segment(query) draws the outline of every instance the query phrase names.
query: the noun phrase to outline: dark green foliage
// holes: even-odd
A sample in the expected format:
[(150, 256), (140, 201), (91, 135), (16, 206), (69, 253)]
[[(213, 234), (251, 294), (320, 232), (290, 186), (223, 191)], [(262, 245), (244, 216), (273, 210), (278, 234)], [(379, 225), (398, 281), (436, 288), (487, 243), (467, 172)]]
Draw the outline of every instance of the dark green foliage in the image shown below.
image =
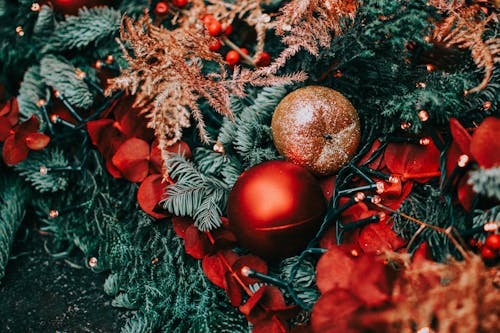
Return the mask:
[(64, 167), (68, 166), (68, 161), (61, 150), (57, 148), (51, 149), (47, 149), (40, 151), (31, 151), (29, 158), (15, 165), (14, 168), (18, 173), (40, 193), (61, 191), (66, 189), (68, 184), (68, 175), (64, 172), (48, 172), (45, 174), (40, 171), (40, 168), (49, 166), (52, 167)]
[[(473, 227), (476, 227), (482, 229), (486, 223), (496, 221), (500, 221), (500, 205), (497, 205), (486, 211), (477, 211), (478, 215), (474, 217), (473, 222)], [(488, 233), (480, 232), (473, 237), (480, 241), (484, 244), (487, 234)]]
[(65, 59), (59, 56), (52, 55), (48, 55), (41, 60), (40, 67), (41, 68), (40, 73), (46, 84), (56, 90), (62, 93), (73, 106), (86, 109), (90, 108), (94, 101), (94, 96), (85, 82), (77, 77), (74, 66)]
[[(312, 307), (320, 296), (320, 293), (316, 286), (316, 266), (317, 262), (308, 257), (300, 263), (298, 270), (293, 281), (293, 287), (296, 292), (298, 297), (306, 304)], [(290, 281), (294, 267), (297, 263), (298, 257), (291, 257), (282, 261), (279, 268), (280, 272), (279, 277), (286, 281)]]
[(59, 24), (54, 32), (51, 36), (46, 47), (44, 48), (44, 52), (49, 52), (54, 51), (59, 52), (63, 50), (80, 49), (88, 46), (91, 44), (97, 44), (102, 40), (109, 40), (116, 34), (120, 26), (121, 14), (119, 11), (106, 7), (96, 7), (98, 8), (84, 9), (80, 10), (78, 16), (70, 16), (64, 21)]
[(24, 217), (26, 210), (26, 204), (28, 200), (29, 192), (25, 189), (23, 189), (22, 182), (19, 178), (9, 173), (6, 172), (0, 175), (0, 256), (0, 282), (5, 273), (5, 268), (9, 259), (11, 247), (14, 241), (14, 237)]
[(49, 95), (49, 91), (45, 84), (41, 75), (40, 75), (40, 66), (33, 66), (28, 69), (25, 74), (19, 92), (18, 101), (21, 117), (26, 120), (34, 114), (40, 122), (42, 131), (44, 130), (46, 125), (38, 107), (37, 102), (41, 99), (47, 100)]
[[(450, 205), (443, 200), (439, 191), (433, 188), (428, 185), (424, 185), (419, 188), (414, 184), (414, 190), (398, 209), (398, 211), (405, 213), (430, 225), (440, 227), (444, 229), (452, 226), (459, 231), (465, 230), (467, 226), (465, 215), (458, 207), (451, 209)], [(412, 247), (408, 250), (413, 251), (423, 242), (427, 242), (431, 249), (434, 259), (438, 261), (445, 261), (450, 254), (457, 255), (456, 247), (446, 235), (442, 233), (429, 228), (425, 228), (420, 230), (421, 226), (395, 213), (393, 230), (405, 239), (409, 240), (413, 238), (418, 230), (418, 235), (414, 240)]]

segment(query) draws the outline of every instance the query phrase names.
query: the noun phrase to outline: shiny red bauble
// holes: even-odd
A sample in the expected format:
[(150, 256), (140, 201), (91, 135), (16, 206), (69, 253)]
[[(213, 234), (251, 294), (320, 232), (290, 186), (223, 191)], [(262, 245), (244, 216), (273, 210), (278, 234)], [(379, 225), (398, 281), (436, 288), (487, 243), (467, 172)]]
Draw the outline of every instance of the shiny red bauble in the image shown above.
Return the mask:
[(253, 253), (268, 259), (280, 259), (298, 254), (304, 248), (317, 231), (326, 210), (326, 203), (320, 186), (317, 180), (304, 168), (286, 161), (269, 161), (250, 168), (241, 175), (230, 192), (227, 208), (227, 213), (230, 227), (235, 234), (240, 245)]
[(57, 12), (64, 14), (73, 15), (77, 14), (79, 9), (85, 7), (89, 8), (97, 6), (111, 5), (116, 1), (112, 0), (47, 0), (42, 2), (45, 4), (51, 3), (54, 10)]

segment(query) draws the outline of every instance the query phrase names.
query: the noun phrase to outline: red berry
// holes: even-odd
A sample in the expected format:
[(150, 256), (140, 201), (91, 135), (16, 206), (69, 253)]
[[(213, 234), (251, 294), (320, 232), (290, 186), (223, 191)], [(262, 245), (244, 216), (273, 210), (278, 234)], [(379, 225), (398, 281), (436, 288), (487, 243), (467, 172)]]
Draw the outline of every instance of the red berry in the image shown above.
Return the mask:
[(205, 26), (209, 23), (215, 20), (214, 16), (212, 14), (208, 14), (206, 15), (202, 18), (202, 22), (206, 25)]
[(162, 2), (158, 2), (155, 7), (155, 11), (156, 15), (162, 16), (167, 14), (168, 12), (168, 5), (166, 2), (160, 1)]
[(249, 53), (248, 49), (244, 48), (240, 48), (240, 49), (244, 54), (249, 55)]
[(241, 58), (240, 54), (234, 50), (230, 50), (226, 55), (226, 62), (230, 65), (234, 65), (238, 63)]
[(491, 250), (497, 251), (500, 250), (500, 234), (490, 234), (490, 235), (486, 237), (485, 244), (485, 246), (489, 248)]
[(256, 62), (256, 65), (260, 67), (265, 67), (271, 64), (271, 59), (270, 55), (266, 52), (261, 52)]
[(222, 31), (222, 27), (220, 23), (216, 20), (215, 19), (206, 24), (206, 27), (208, 31), (211, 36), (216, 36), (220, 35)]
[(221, 43), (219, 39), (214, 39), (214, 41), (209, 45), (209, 49), (214, 52), (219, 50), (221, 47)]
[(233, 29), (233, 26), (230, 24), (226, 26), (224, 30), (224, 35), (228, 36), (232, 33)]
[(485, 246), (481, 250), (481, 255), (484, 259), (489, 260), (495, 259), (496, 257), (496, 255), (494, 251), (493, 251), (489, 248)]
[(187, 5), (189, 1), (187, 0), (173, 0), (172, 2), (175, 6), (182, 7)]

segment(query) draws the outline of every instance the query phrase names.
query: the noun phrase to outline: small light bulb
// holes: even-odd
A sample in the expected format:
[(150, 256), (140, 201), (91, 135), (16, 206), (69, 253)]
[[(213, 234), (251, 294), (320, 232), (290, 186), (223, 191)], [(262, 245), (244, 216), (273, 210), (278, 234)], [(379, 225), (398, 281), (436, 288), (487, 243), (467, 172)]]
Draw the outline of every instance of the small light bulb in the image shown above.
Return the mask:
[(213, 147), (214, 152), (223, 154), (225, 151), (223, 144), (219, 142), (216, 142)]
[(495, 232), (498, 228), (498, 224), (497, 226), (496, 222), (489, 222), (485, 224), (483, 228), (485, 232)]
[(468, 155), (464, 154), (463, 154), (459, 156), (457, 163), (457, 165), (461, 168), (465, 167), (468, 163), (470, 159)]
[(16, 30), (17, 35), (21, 36), (21, 37), (25, 35), (23, 34), (25, 34), (23, 29), (22, 26), (18, 26), (17, 25)]
[(31, 10), (35, 12), (39, 12), (41, 9), (41, 8), (40, 4), (35, 2), (35, 4), (34, 2), (31, 6)]
[(426, 83), (422, 82), (418, 82), (417, 84), (416, 82), (416, 88), (420, 88), (425, 89), (426, 87)]
[(253, 271), (250, 267), (246, 266), (243, 266), (241, 269), (241, 274), (246, 277), (249, 277), (253, 272)]
[(114, 57), (113, 55), (109, 55), (105, 58), (107, 59), (105, 60), (107, 64), (110, 64), (114, 62)]
[(355, 249), (352, 249), (354, 250), (350, 250), (352, 251), (350, 252), (353, 257), (355, 257), (359, 256), (359, 252)]
[(355, 202), (358, 202), (363, 201), (366, 197), (366, 195), (362, 192), (358, 192), (354, 197)]
[(59, 116), (54, 114), (50, 116), (50, 121), (55, 124), (58, 122), (59, 118)]
[(380, 196), (376, 195), (375, 195), (371, 198), (371, 202), (374, 204), (378, 204), (381, 203), (382, 200)]
[(45, 106), (47, 104), (45, 100), (43, 99), (39, 99), (36, 103), (37, 107)]
[(45, 176), (43, 175), (47, 175), (48, 171), (48, 168), (45, 166), (40, 166), (39, 171), (40, 175)]
[(426, 122), (429, 118), (429, 115), (427, 111), (426, 110), (422, 110), (418, 112), (418, 117), (422, 122)]
[(426, 64), (426, 69), (429, 73), (430, 72), (435, 70), (435, 66), (431, 64)]
[(86, 73), (81, 70), (82, 69), (76, 68), (75, 73), (78, 79), (82, 80), (86, 78)]
[(93, 257), (91, 257), (88, 262), (88, 265), (92, 268), (98, 267), (97, 266), (98, 262), (97, 258)]
[(486, 110), (488, 110), (492, 107), (492, 103), (489, 101), (485, 101), (483, 104), (483, 108)]
[(157, 258), (153, 258), (152, 260), (152, 264), (155, 265), (159, 262), (159, 259)]
[(428, 138), (421, 138), (419, 141), (420, 145), (424, 146), (428, 146), (430, 144), (431, 140)]
[(400, 126), (401, 128), (401, 129), (405, 130), (410, 128), (412, 124), (410, 123), (412, 122), (402, 122)]
[(384, 193), (385, 187), (384, 183), (379, 181), (380, 182), (376, 182), (376, 191), (379, 195), (380, 194)]
[(50, 210), (49, 214), (49, 218), (52, 219), (53, 219), (59, 216), (59, 214), (58, 210)]

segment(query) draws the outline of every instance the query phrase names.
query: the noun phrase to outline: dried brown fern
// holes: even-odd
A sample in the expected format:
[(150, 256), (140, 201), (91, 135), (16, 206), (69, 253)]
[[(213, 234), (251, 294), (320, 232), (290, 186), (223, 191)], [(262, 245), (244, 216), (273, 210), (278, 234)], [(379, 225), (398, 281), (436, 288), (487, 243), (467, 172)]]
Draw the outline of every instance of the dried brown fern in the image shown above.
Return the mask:
[[(408, 267), (403, 271), (394, 288), (392, 298), (392, 306), (386, 310), (360, 313), (355, 320), (361, 327), (371, 328), (376, 327), (384, 327), (385, 332), (411, 333), (416, 331), (421, 332), (457, 333), (482, 332), (500, 332), (500, 286), (498, 282), (500, 272), (495, 268), (487, 268), (479, 256), (471, 255), (464, 262), (452, 261), (446, 264), (427, 261)], [(408, 258), (401, 258), (402, 255), (393, 254), (408, 263)]]
[(330, 47), (334, 35), (341, 33), (345, 27), (342, 24), (354, 18), (359, 2), (356, 0), (293, 0), (281, 8), (279, 13), (270, 25), (275, 29), (277, 35), (281, 37), (283, 43), (288, 46), (280, 55), (271, 66), (262, 70), (268, 73), (275, 73), (280, 68), (284, 66), (288, 59), (296, 54), (302, 49), (318, 57), (320, 48), (325, 48)]
[(456, 1), (434, 0), (429, 3), (442, 11), (446, 16), (443, 21), (437, 23), (432, 38), (433, 42), (442, 43), (447, 47), (455, 47), (465, 49), (470, 49), (472, 57), (477, 67), (484, 70), (485, 73), (482, 82), (477, 86), (466, 91), (466, 93), (472, 93), (480, 91), (486, 87), (492, 75), (494, 68), (496, 62), (500, 62), (500, 38), (492, 37), (485, 40), (484, 35), (491, 21), (497, 21), (498, 17), (495, 11), (487, 17), (479, 4), (467, 5), (465, 1)]
[[(199, 106), (200, 100), (205, 99), (215, 111), (225, 116), (232, 117), (229, 100), (230, 95), (244, 96), (245, 85), (263, 86), (270, 85), (281, 85), (303, 80), (307, 77), (304, 73), (297, 73), (286, 76), (264, 75), (246, 68), (235, 67), (231, 76), (226, 70), (226, 65), (220, 54), (210, 51), (209, 46), (213, 38), (203, 30), (202, 26), (185, 29), (181, 27), (174, 30), (170, 30), (153, 25), (149, 16), (145, 15), (135, 22), (130, 18), (125, 18), (121, 30), (120, 40), (125, 58), (129, 65), (119, 77), (109, 80), (108, 94), (114, 90), (122, 89), (136, 95), (136, 104), (142, 106), (151, 105), (146, 111), (150, 120), (149, 124), (155, 131), (160, 143), (160, 147), (167, 157), (166, 148), (180, 139), (182, 135), (182, 129), (190, 125), (190, 115), (194, 117), (202, 142), (210, 142), (205, 128), (202, 112)], [(205, 73), (207, 63), (215, 64), (216, 72)]]

